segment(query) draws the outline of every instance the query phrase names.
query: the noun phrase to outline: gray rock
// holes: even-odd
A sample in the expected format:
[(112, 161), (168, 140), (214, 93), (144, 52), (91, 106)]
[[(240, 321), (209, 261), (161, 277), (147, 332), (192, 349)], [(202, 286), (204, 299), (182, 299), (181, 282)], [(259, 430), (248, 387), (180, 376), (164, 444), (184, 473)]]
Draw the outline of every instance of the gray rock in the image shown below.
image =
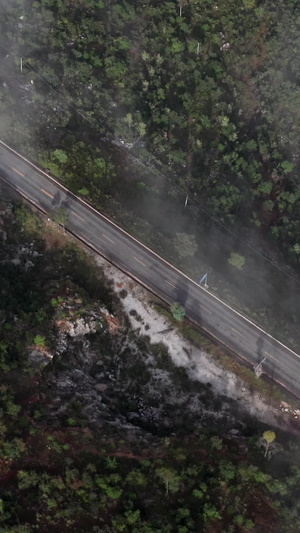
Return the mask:
[(100, 392), (105, 392), (107, 390), (108, 386), (109, 385), (102, 383), (100, 383), (95, 385), (95, 389)]
[(34, 263), (32, 261), (28, 260), (27, 260), (25, 264), (25, 271), (27, 271), (33, 267), (34, 265)]

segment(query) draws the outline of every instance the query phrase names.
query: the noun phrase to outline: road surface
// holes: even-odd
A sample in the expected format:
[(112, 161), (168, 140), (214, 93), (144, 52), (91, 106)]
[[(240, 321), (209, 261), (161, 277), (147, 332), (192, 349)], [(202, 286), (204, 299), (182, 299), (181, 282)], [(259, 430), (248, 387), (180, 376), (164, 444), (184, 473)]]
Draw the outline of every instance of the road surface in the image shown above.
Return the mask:
[(61, 206), (68, 214), (67, 228), (74, 234), (86, 242), (102, 255), (124, 271), (132, 276), (168, 303), (178, 301), (185, 307), (187, 316), (230, 350), (254, 365), (267, 357), (263, 367), (266, 374), (300, 397), (300, 356), (272, 337), (241, 315), (168, 263), (77, 197), (52, 178), (0, 141), (0, 177), (27, 198), (48, 213), (53, 213)]

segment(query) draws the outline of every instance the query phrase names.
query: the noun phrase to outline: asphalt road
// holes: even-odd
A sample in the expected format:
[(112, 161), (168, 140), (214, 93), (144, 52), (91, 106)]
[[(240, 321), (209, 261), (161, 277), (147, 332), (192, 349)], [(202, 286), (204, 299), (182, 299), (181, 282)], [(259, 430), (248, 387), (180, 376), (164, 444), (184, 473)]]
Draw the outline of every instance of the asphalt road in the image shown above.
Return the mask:
[(78, 198), (45, 173), (7, 147), (0, 140), (0, 177), (27, 198), (48, 213), (53, 213), (61, 206), (68, 214), (68, 221), (66, 227), (76, 235), (94, 247), (99, 253), (136, 279), (160, 297), (170, 303), (178, 301), (185, 307), (187, 316), (233, 352), (254, 365), (266, 357), (266, 361), (263, 366), (265, 373), (300, 397), (300, 356), (262, 330), (203, 288), (154, 253)]

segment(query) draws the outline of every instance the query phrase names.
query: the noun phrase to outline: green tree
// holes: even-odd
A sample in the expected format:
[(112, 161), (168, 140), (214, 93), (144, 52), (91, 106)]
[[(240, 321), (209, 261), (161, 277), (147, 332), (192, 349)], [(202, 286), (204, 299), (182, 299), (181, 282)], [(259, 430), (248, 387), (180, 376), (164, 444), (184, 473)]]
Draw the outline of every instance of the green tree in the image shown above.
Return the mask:
[(193, 496), (197, 497), (195, 498), (201, 499), (205, 498), (206, 492), (207, 494), (208, 489), (207, 485), (205, 483), (201, 483), (198, 489), (194, 489), (193, 492)]
[(205, 503), (204, 506), (203, 510), (203, 514), (204, 522), (207, 523), (211, 522), (215, 520), (219, 520), (221, 518), (221, 514), (220, 513), (217, 509), (216, 506), (209, 503)]
[(237, 253), (233, 252), (232, 251), (230, 258), (228, 259), (228, 263), (235, 267), (239, 270), (242, 270), (245, 263), (245, 257)]
[(215, 435), (210, 438), (211, 445), (213, 449), (215, 449), (219, 451), (222, 450), (223, 446), (223, 442), (222, 438), (219, 437)]
[(82, 196), (87, 197), (90, 195), (90, 191), (85, 187), (81, 188), (83, 189), (78, 190), (78, 194)]
[(276, 437), (276, 435), (274, 431), (268, 430), (263, 433), (263, 441), (265, 445), (265, 457), (267, 457), (267, 456), (269, 449), (271, 443), (275, 441)]
[(117, 461), (116, 457), (107, 457), (106, 460), (106, 464), (109, 469), (113, 470), (117, 468)]
[(8, 353), (8, 344), (4, 341), (0, 341), (0, 369), (4, 372), (8, 372), (10, 368), (9, 365), (8, 363), (7, 365), (6, 357)]
[(171, 311), (174, 319), (180, 322), (181, 321), (182, 321), (185, 315), (185, 308), (178, 302), (174, 302), (171, 306)]
[(58, 162), (62, 164), (67, 163), (68, 159), (68, 156), (66, 152), (60, 149), (56, 149), (53, 153), (53, 155), (54, 159), (58, 161)]
[(45, 337), (40, 335), (36, 335), (34, 338), (34, 344), (39, 347), (45, 347), (46, 343), (46, 339)]
[(167, 497), (169, 493), (170, 492), (174, 493), (179, 490), (180, 482), (180, 478), (176, 472), (175, 470), (168, 468), (161, 468), (157, 470), (156, 471), (157, 476), (161, 479), (165, 486), (166, 492)]
[(126, 480), (128, 483), (129, 484), (135, 486), (146, 486), (147, 484), (147, 479), (145, 474), (140, 470), (132, 470), (127, 476)]
[(26, 490), (32, 487), (37, 486), (40, 480), (40, 477), (37, 472), (33, 471), (28, 471), (20, 470), (18, 473), (18, 486), (20, 490)]
[(139, 521), (140, 517), (140, 510), (136, 509), (138, 510), (132, 511), (134, 510), (129, 510), (125, 512), (125, 516), (128, 524), (131, 525), (135, 524)]
[(185, 258), (194, 256), (198, 248), (195, 238), (195, 236), (186, 234), (187, 233), (177, 233), (174, 242), (174, 246), (180, 258), (184, 259)]

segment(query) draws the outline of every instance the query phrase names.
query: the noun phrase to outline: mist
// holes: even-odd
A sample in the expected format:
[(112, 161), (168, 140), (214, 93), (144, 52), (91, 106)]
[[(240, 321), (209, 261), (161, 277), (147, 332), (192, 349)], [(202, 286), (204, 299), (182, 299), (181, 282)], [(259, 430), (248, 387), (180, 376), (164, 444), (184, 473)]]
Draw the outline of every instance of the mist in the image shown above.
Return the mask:
[[(77, 172), (88, 176), (89, 170), (84, 161), (95, 148), (117, 169), (118, 177), (111, 193), (124, 211), (125, 223), (144, 240), (151, 234), (151, 245), (196, 280), (208, 272), (212, 291), (250, 316), (269, 331), (294, 347), (300, 342), (296, 318), (299, 313), (299, 281), (295, 269), (299, 265), (293, 247), (299, 236), (289, 245), (290, 257), (287, 265), (285, 240), (291, 230), (282, 231), (284, 225), (277, 198), (294, 194), (297, 181), (299, 117), (298, 106), (299, 95), (296, 62), (297, 53), (290, 58), (290, 68), (281, 69), (280, 54), (272, 53), (271, 44), (262, 28), (252, 56), (244, 54), (249, 43), (248, 28), (244, 26), (245, 36), (236, 37), (224, 26), (222, 32), (231, 44), (228, 53), (221, 53), (218, 43), (214, 54), (230, 83), (210, 71), (199, 81), (199, 57), (190, 52), (185, 40), (179, 46), (174, 37), (179, 23), (177, 5), (161, 19), (157, 5), (148, 26), (143, 16), (148, 5), (116, 8), (113, 2), (107, 11), (90, 7), (83, 12), (79, 4), (71, 6), (68, 13), (71, 22), (58, 31), (50, 8), (0, 0), (1, 28), (0, 68), (2, 104), (1, 113), (1, 137), (35, 159), (50, 159), (57, 148), (70, 152), (72, 146), (78, 146)], [(189, 39), (201, 44), (201, 57), (210, 70), (209, 34), (196, 33), (203, 16), (195, 6), (184, 6), (182, 16), (190, 29)], [(179, 232), (196, 238), (197, 252), (183, 260), (175, 251), (174, 242)], [(290, 20), (287, 14), (276, 26), (278, 41), (284, 50)], [(258, 160), (257, 183), (251, 184), (247, 168), (252, 158)], [(221, 9), (213, 14), (207, 6), (203, 15), (221, 28)], [(264, 224), (277, 210), (279, 221), (275, 229), (280, 234), (276, 243), (272, 223), (265, 231)], [(233, 251), (246, 259), (242, 270), (228, 263)], [(230, 187), (238, 189), (239, 203), (228, 209)], [(189, 142), (192, 147), (191, 179), (187, 174), (185, 160)], [(241, 172), (230, 159), (235, 149), (246, 170)], [(294, 176), (284, 174), (284, 157), (295, 167)], [(171, 29), (173, 52), (169, 51), (164, 35), (167, 27)], [(259, 192), (265, 182), (273, 184), (271, 194)], [(257, 14), (247, 12), (249, 28), (255, 23)], [(255, 141), (254, 148), (246, 149), (247, 136)], [(269, 203), (274, 202), (273, 213), (266, 215)], [(155, 43), (150, 37), (159, 30)], [(135, 216), (138, 222), (136, 227), (130, 222)], [(20, 57), (24, 57), (22, 73), (20, 67)], [(85, 27), (93, 28), (88, 36)], [(179, 82), (185, 75), (188, 83)], [(79, 142), (85, 142), (85, 147), (80, 149)], [(186, 124), (190, 115), (190, 130)], [(192, 13), (195, 24), (191, 26)], [(281, 163), (277, 163), (280, 151)], [(163, 19), (165, 30), (161, 31)]]

